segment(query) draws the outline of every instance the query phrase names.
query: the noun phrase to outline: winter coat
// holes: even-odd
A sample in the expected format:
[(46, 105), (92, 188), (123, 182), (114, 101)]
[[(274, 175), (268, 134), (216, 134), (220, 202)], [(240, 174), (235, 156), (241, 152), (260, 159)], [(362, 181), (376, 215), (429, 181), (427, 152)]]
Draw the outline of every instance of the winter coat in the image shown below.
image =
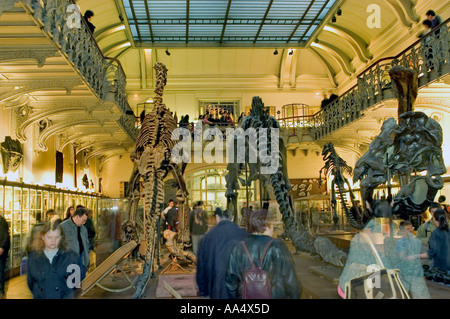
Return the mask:
[[(264, 259), (260, 268), (268, 273), (270, 280), (272, 296), (273, 299), (300, 299), (301, 287), (296, 275), (291, 254), (285, 245), (279, 240), (274, 240), (267, 251)], [(231, 253), (229, 260), (226, 277), (226, 285), (231, 297), (237, 299), (241, 298), (241, 290), (245, 271), (251, 268), (250, 261), (241, 243), (239, 241), (234, 247)], [(267, 244), (272, 238), (264, 235), (257, 235), (251, 234), (245, 242), (251, 256), (256, 266), (257, 266)]]
[(225, 281), (225, 277), (228, 264), (228, 260), (235, 243), (246, 239), (249, 235), (246, 231), (234, 223), (228, 220), (222, 220), (203, 237), (199, 244), (197, 259), (196, 279), (199, 290), (200, 296), (208, 296), (213, 299), (230, 299), (231, 297), (226, 288)]
[(67, 281), (68, 277), (73, 273), (73, 269), (68, 272), (68, 266), (72, 264), (78, 265), (78, 256), (73, 250), (58, 250), (57, 254), (54, 256), (51, 264), (46, 255), (42, 252), (33, 251), (28, 255), (27, 274), (27, 280), (28, 286), (33, 295), (34, 299), (67, 299), (74, 298), (74, 292), (73, 288), (69, 288)]
[(433, 268), (438, 268), (444, 270), (450, 270), (450, 230), (446, 231), (439, 228), (436, 228), (432, 233), (429, 240), (429, 249), (428, 253), (429, 257), (433, 262)]
[[(72, 218), (70, 218), (60, 224), (62, 228), (67, 242), (68, 248), (74, 251), (80, 256), (80, 249), (78, 239), (78, 227), (72, 220)], [(83, 248), (84, 252), (83, 265), (88, 269), (89, 263), (89, 246), (88, 233), (86, 228), (83, 224), (80, 229), (81, 235)]]
[(206, 232), (208, 228), (207, 219), (207, 215), (206, 211), (195, 208), (194, 210), (190, 212), (189, 219), (189, 230), (191, 235), (204, 235)]
[(3, 254), (0, 257), (4, 257), (8, 255), (8, 252), (10, 248), (10, 235), (8, 223), (4, 217), (0, 216), (0, 248), (3, 248), (4, 250)]

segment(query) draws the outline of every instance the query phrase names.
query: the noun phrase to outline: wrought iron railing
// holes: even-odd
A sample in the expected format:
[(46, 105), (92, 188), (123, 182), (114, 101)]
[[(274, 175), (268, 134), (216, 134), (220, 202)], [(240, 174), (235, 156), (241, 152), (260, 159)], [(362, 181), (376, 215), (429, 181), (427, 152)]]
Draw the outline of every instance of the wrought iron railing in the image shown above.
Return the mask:
[(75, 4), (73, 0), (21, 0), (25, 7), (33, 17), (41, 26), (44, 32), (48, 34), (64, 56), (72, 63), (75, 69), (97, 96), (104, 101), (109, 93), (114, 93), (114, 100), (122, 112), (122, 116), (118, 123), (131, 139), (136, 140), (138, 132), (134, 125), (134, 115), (126, 115), (127, 111), (132, 111), (127, 100), (126, 91), (126, 77), (123, 69), (119, 61), (114, 58), (105, 57), (97, 44), (83, 18), (81, 18), (79, 26), (71, 26), (68, 22), (68, 18), (73, 11), (68, 10), (69, 6)]
[(400, 65), (414, 70), (418, 75), (419, 88), (424, 86), (450, 72), (449, 31), (449, 18), (441, 24), (432, 30), (426, 35), (395, 56), (381, 59), (372, 64), (357, 76), (357, 83), (338, 98), (313, 115), (303, 115), (279, 119), (282, 128), (289, 130), (291, 136), (296, 134), (295, 128), (309, 130), (313, 139), (318, 140), (338, 129), (362, 117), (363, 111), (386, 99), (395, 98), (394, 94), (391, 88), (391, 80), (388, 72), (394, 65)]

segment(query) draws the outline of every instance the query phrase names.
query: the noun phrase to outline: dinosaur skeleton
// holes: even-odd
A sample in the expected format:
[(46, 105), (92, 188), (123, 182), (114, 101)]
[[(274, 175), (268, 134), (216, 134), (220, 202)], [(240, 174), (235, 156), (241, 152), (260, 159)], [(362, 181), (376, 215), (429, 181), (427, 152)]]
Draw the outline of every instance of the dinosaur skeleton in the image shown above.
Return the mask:
[(146, 250), (143, 271), (136, 286), (136, 291), (132, 298), (139, 298), (143, 296), (150, 274), (151, 269), (154, 265), (157, 220), (160, 215), (164, 201), (164, 179), (171, 171), (178, 186), (177, 193), (177, 200), (182, 206), (188, 193), (183, 177), (185, 163), (180, 163), (181, 167), (171, 161), (171, 151), (176, 142), (172, 137), (172, 132), (176, 129), (177, 124), (169, 109), (162, 103), (162, 96), (167, 77), (167, 67), (161, 63), (155, 63), (156, 76), (155, 97), (154, 96), (155, 107), (144, 119), (137, 140), (135, 150), (130, 154), (135, 166), (130, 181), (130, 220), (135, 221), (138, 203), (141, 196), (144, 200)]
[[(300, 225), (300, 232), (297, 232), (297, 224), (293, 216), (292, 202), (289, 192), (292, 188), (288, 178), (286, 160), (286, 150), (283, 138), (278, 135), (278, 139), (272, 135), (272, 129), (280, 129), (276, 119), (265, 112), (261, 98), (257, 97), (253, 97), (250, 115), (245, 117), (240, 125), (244, 132), (253, 128), (255, 133), (245, 135), (239, 133), (237, 129), (228, 143), (228, 147), (234, 149), (234, 158), (228, 161), (228, 173), (226, 176), (226, 184), (227, 210), (237, 216), (237, 192), (240, 182), (242, 186), (249, 186), (254, 181), (259, 179), (264, 193), (260, 195), (266, 198), (269, 185), (272, 187), (282, 215), (282, 220), (285, 226), (285, 232), (282, 236), (291, 238), (296, 249), (312, 253), (317, 254), (314, 244), (314, 238), (310, 232)], [(260, 161), (264, 157), (275, 158), (278, 162), (278, 167), (275, 173), (271, 174), (261, 174), (262, 168), (272, 165), (273, 161)], [(251, 157), (257, 150), (253, 147), (256, 143), (250, 143), (249, 138), (254, 138), (258, 147), (259, 155), (256, 162), (250, 161)], [(249, 174), (246, 180), (240, 177), (245, 170), (247, 165), (249, 168)], [(242, 144), (245, 144), (245, 152), (239, 149)], [(239, 156), (245, 153), (245, 159), (238, 160)], [(262, 129), (266, 129), (266, 134), (261, 134)]]
[[(337, 202), (336, 197), (336, 192), (338, 193), (341, 203), (346, 215), (348, 223), (357, 229), (362, 229), (366, 221), (364, 212), (359, 209), (355, 202), (355, 198), (348, 180), (344, 175), (344, 173), (351, 175), (353, 170), (336, 152), (332, 143), (330, 142), (323, 147), (322, 153), (325, 164), (321, 169), (319, 173), (319, 187), (322, 182), (322, 171), (326, 171), (324, 173), (325, 178), (330, 172), (333, 177), (331, 184), (331, 189), (332, 193), (331, 202), (333, 210), (333, 216), (334, 228), (337, 229), (339, 220), (336, 207)], [(343, 186), (347, 184), (352, 205), (352, 209), (349, 209), (346, 202), (346, 191)]]

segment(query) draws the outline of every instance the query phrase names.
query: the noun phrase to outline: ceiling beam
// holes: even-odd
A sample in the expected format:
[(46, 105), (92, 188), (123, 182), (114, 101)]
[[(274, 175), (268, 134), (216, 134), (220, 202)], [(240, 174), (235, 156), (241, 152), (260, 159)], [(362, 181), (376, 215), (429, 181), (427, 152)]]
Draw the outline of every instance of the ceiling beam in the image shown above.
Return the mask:
[(315, 0), (312, 0), (302, 16), (295, 27), (290, 36), (288, 40), (286, 41), (288, 42), (290, 41), (299, 27), (303, 21), (306, 15), (309, 11), (313, 4), (314, 4)]
[(257, 39), (258, 38), (261, 31), (264, 25), (265, 21), (273, 3), (273, 0), (270, 0), (270, 1), (267, 8), (264, 16), (261, 23), (257, 33), (253, 42), (254, 43), (256, 43)]
[(222, 45), (225, 32), (227, 22), (231, 5), (232, 1), (233, 0), (229, 0), (228, 2), (226, 14), (224, 20), (224, 22), (221, 34), (220, 42)]

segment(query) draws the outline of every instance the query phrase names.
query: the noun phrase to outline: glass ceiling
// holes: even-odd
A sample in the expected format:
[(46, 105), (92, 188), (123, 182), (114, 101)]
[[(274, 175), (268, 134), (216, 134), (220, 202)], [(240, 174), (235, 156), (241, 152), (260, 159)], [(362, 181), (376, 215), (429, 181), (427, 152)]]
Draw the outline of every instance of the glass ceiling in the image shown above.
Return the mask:
[(258, 46), (265, 47), (302, 46), (312, 35), (336, 0), (171, 0), (122, 0), (133, 37), (137, 46), (228, 46)]

